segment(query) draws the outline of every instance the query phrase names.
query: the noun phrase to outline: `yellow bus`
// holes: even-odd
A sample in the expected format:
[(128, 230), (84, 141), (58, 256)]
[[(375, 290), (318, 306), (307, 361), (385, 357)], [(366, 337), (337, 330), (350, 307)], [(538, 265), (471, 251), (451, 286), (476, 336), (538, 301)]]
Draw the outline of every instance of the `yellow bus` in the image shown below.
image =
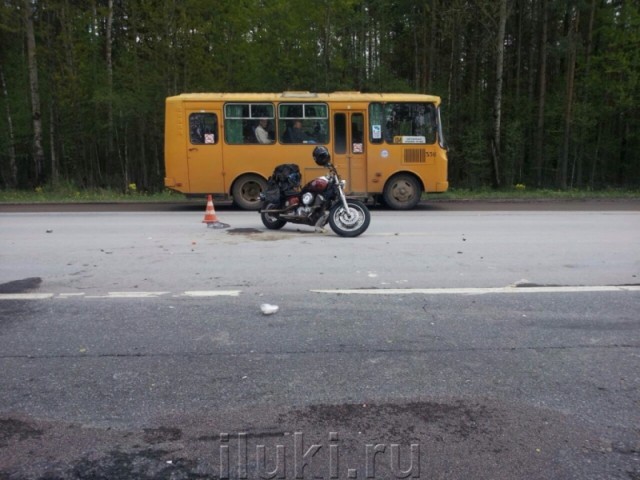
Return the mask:
[(189, 93), (166, 98), (165, 133), (165, 186), (189, 196), (212, 194), (217, 199), (232, 199), (241, 208), (253, 210), (260, 207), (259, 195), (276, 166), (283, 163), (299, 164), (303, 184), (324, 172), (313, 162), (312, 151), (318, 143), (327, 147), (338, 170), (346, 181), (346, 193), (351, 197), (382, 200), (393, 209), (411, 209), (419, 202), (423, 193), (447, 191), (447, 155), (440, 118), (440, 97), (418, 94), (380, 94), (353, 92), (320, 93), (302, 92), (277, 93)]

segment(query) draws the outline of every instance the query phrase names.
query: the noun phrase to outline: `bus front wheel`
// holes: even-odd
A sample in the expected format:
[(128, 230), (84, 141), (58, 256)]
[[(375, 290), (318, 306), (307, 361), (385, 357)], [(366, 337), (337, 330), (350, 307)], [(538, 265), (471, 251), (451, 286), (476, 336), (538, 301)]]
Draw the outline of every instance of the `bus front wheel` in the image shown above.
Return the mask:
[(252, 174), (241, 176), (234, 184), (232, 190), (232, 196), (236, 205), (245, 210), (259, 210), (261, 203), (260, 194), (266, 187), (266, 182), (262, 177)]
[(399, 174), (392, 177), (385, 186), (383, 193), (384, 202), (391, 208), (397, 210), (406, 210), (414, 208), (421, 199), (422, 189), (419, 181), (413, 176), (409, 174)]

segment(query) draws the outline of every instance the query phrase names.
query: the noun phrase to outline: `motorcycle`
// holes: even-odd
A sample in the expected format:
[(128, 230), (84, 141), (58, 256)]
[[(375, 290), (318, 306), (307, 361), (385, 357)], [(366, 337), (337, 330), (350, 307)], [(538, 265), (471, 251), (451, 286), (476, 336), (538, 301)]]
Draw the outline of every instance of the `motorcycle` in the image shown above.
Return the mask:
[(315, 178), (300, 188), (300, 175), (298, 166), (294, 164), (279, 165), (269, 179), (267, 189), (261, 195), (263, 203), (259, 212), (263, 223), (266, 228), (274, 230), (281, 229), (288, 222), (313, 226), (319, 231), (324, 231), (324, 227), (328, 222), (331, 228), (337, 235), (345, 237), (355, 237), (366, 231), (370, 222), (370, 211), (361, 201), (346, 198), (344, 191), (346, 181), (341, 179), (336, 168), (331, 162), (328, 150), (321, 146), (314, 149), (313, 156), (317, 165), (325, 167), (329, 170), (329, 174)]

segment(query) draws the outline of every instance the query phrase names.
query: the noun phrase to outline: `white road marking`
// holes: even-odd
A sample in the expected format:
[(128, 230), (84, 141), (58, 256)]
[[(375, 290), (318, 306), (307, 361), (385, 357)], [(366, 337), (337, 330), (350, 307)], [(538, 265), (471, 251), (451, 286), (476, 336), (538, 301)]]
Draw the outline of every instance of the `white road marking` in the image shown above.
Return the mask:
[[(81, 298), (86, 299), (122, 299), (145, 298), (157, 298), (171, 294), (171, 292), (163, 291), (150, 292), (138, 291), (132, 292), (107, 292), (107, 294), (102, 294), (88, 295), (84, 293), (27, 293), (5, 294), (0, 293), (0, 300), (42, 300), (55, 298), (56, 299), (77, 299)], [(215, 290), (211, 291), (187, 291), (173, 295), (173, 297), (180, 297), (201, 298), (225, 296), (236, 297), (240, 295), (241, 290)]]
[[(390, 288), (368, 289), (311, 289), (311, 293), (346, 295), (407, 295), (411, 294), (430, 295), (468, 295), (501, 294), (552, 293), (639, 292), (640, 285), (630, 285), (628, 286), (560, 286), (516, 287), (512, 286), (485, 288)], [(171, 294), (171, 292), (160, 291), (158, 292), (109, 292), (105, 295), (87, 295), (83, 293), (30, 293), (0, 294), (0, 300), (27, 300), (66, 299), (74, 298), (83, 299), (122, 299), (145, 298), (157, 298)], [(171, 295), (175, 298), (205, 298), (226, 296), (231, 297), (237, 297), (243, 292), (240, 290), (213, 290), (209, 291), (186, 291)]]
[(232, 296), (236, 297), (240, 295), (241, 291), (239, 290), (228, 290), (224, 291), (186, 291), (181, 294), (175, 296), (198, 297), (204, 297), (225, 296)]
[(83, 292), (81, 293), (60, 293), (56, 298), (60, 299), (75, 298), (82, 297), (86, 294)]
[(480, 288), (436, 288), (376, 289), (345, 289), (323, 290), (312, 290), (310, 292), (328, 294), (359, 295), (404, 295), (411, 294), (434, 295), (450, 294), (469, 295), (496, 294), (503, 294), (550, 293), (576, 293), (599, 292), (621, 292), (640, 291), (640, 286), (552, 286), (530, 287), (510, 287)]
[(154, 298), (171, 293), (169, 292), (147, 292), (142, 291), (138, 292), (108, 292), (107, 295), (95, 295), (87, 296), (84, 298)]
[(0, 294), (0, 300), (39, 300), (52, 298), (55, 295), (52, 293), (21, 293), (19, 294)]

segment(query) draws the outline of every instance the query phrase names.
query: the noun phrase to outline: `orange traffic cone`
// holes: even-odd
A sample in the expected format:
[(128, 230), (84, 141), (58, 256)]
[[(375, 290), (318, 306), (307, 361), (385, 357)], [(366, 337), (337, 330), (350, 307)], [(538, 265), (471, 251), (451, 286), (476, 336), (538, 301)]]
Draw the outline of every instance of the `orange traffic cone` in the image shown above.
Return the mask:
[(230, 225), (220, 222), (215, 212), (214, 206), (213, 204), (212, 195), (207, 195), (207, 202), (205, 214), (204, 218), (202, 222), (207, 224), (207, 227), (218, 228), (228, 228)]

